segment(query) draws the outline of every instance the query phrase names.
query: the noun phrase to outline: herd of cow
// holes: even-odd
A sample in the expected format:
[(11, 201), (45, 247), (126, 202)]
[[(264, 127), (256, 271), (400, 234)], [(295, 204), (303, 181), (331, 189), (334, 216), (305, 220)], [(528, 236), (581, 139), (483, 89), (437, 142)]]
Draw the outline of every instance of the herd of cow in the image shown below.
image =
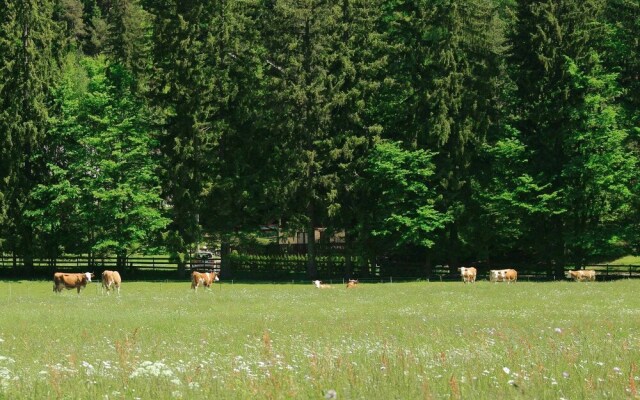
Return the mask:
[[(53, 292), (60, 293), (64, 289), (76, 289), (78, 293), (90, 283), (95, 276), (94, 273), (87, 272), (85, 273), (69, 273), (55, 272), (53, 278), (54, 283)], [(104, 294), (105, 289), (108, 295), (113, 289), (119, 294), (122, 281), (121, 277), (118, 271), (105, 270), (102, 274), (102, 284), (101, 289)], [(191, 288), (197, 291), (198, 287), (203, 286), (209, 289), (213, 283), (220, 280), (216, 272), (203, 272), (193, 271), (191, 279)]]
[[(508, 282), (506, 283), (516, 282), (518, 274), (515, 269), (504, 269), (500, 270), (490, 270), (489, 275), (489, 280), (492, 282)], [(566, 272), (566, 277), (579, 282), (582, 281), (595, 281), (596, 274), (594, 270), (571, 270)], [(460, 272), (463, 283), (472, 283), (476, 281), (477, 271), (475, 267), (462, 267), (458, 268)]]
[[(69, 273), (55, 272), (53, 278), (54, 283), (53, 291), (57, 293), (62, 292), (63, 289), (76, 289), (78, 294), (95, 277), (94, 273)], [(210, 289), (213, 283), (219, 281), (218, 273), (214, 272), (203, 272), (193, 271), (191, 278), (191, 289), (197, 292), (198, 287), (203, 286)], [(120, 274), (116, 271), (105, 270), (102, 274), (102, 284), (101, 288), (102, 292), (106, 291), (108, 295), (113, 290), (120, 294), (120, 288), (122, 281)], [(504, 282), (511, 283), (517, 281), (517, 271), (514, 269), (503, 269), (501, 270), (490, 270), (489, 279), (492, 282)], [(577, 281), (595, 281), (596, 273), (592, 270), (572, 270), (567, 272), (567, 278)], [(459, 269), (463, 283), (472, 283), (476, 281), (477, 271), (475, 267), (460, 267)], [(332, 288), (332, 286), (319, 280), (311, 281), (316, 288), (321, 289)], [(346, 288), (355, 288), (360, 281), (351, 279), (347, 283)]]

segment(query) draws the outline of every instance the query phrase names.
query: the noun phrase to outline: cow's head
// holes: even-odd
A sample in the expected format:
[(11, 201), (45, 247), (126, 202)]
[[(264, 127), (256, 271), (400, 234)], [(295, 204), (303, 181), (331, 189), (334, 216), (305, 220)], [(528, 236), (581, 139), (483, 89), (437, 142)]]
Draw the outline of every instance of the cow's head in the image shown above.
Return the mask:
[(217, 282), (220, 280), (218, 274), (216, 273), (214, 273), (214, 281)]
[(91, 282), (91, 279), (96, 276), (93, 274), (95, 273), (91, 273), (87, 272), (85, 274), (87, 281), (87, 282)]
[(313, 283), (315, 287), (320, 288), (321, 284), (321, 281), (319, 280), (315, 280), (311, 282)]

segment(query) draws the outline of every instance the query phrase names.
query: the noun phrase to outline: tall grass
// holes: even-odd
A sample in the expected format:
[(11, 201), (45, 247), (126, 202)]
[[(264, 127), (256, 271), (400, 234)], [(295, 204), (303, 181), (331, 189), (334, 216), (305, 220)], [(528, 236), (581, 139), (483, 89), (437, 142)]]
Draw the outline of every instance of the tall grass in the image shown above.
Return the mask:
[(640, 394), (640, 281), (581, 283), (570, 282), (499, 284), (425, 283), (363, 284), (347, 291), (341, 284), (321, 291), (309, 284), (215, 284), (213, 290), (193, 293), (188, 282), (124, 282), (121, 297), (101, 295), (98, 284), (93, 283), (78, 296), (70, 290), (56, 296), (50, 282), (0, 282), (0, 398), (21, 399), (162, 399), (331, 398), (334, 393), (341, 399), (514, 399), (566, 399), (637, 398)]

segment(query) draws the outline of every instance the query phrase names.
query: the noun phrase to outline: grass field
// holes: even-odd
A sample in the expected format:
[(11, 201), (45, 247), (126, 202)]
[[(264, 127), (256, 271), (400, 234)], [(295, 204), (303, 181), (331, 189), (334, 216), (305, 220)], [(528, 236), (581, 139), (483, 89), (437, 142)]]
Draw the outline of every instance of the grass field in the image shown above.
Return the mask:
[(338, 284), (332, 289), (317, 290), (310, 284), (216, 284), (212, 291), (191, 292), (188, 282), (123, 282), (121, 297), (101, 295), (98, 283), (92, 283), (78, 296), (73, 290), (54, 295), (51, 282), (36, 281), (0, 282), (0, 398), (15, 399), (319, 399), (336, 397), (340, 399), (604, 399), (638, 398), (640, 388), (640, 281), (623, 280), (612, 282), (581, 283), (567, 282), (496, 284), (481, 281), (469, 286), (458, 282), (362, 284), (351, 291)]

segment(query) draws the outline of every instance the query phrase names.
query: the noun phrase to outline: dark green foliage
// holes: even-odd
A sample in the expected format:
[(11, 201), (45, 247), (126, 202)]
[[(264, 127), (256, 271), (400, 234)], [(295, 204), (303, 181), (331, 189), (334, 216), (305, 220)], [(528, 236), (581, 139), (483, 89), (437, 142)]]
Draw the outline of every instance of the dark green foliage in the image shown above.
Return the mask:
[[(0, 220), (0, 235), (6, 243), (4, 248), (25, 254), (29, 257), (33, 256), (33, 233), (29, 225), (23, 218), (23, 212), (29, 199), (29, 193), (35, 184), (41, 172), (38, 165), (33, 163), (32, 157), (45, 133), (48, 115), (48, 102), (58, 56), (54, 42), (58, 35), (58, 26), (54, 18), (54, 5), (52, 1), (4, 1), (0, 2)], [(30, 260), (26, 260), (27, 269), (31, 266)], [(2, 220), (4, 215), (9, 218)]]

